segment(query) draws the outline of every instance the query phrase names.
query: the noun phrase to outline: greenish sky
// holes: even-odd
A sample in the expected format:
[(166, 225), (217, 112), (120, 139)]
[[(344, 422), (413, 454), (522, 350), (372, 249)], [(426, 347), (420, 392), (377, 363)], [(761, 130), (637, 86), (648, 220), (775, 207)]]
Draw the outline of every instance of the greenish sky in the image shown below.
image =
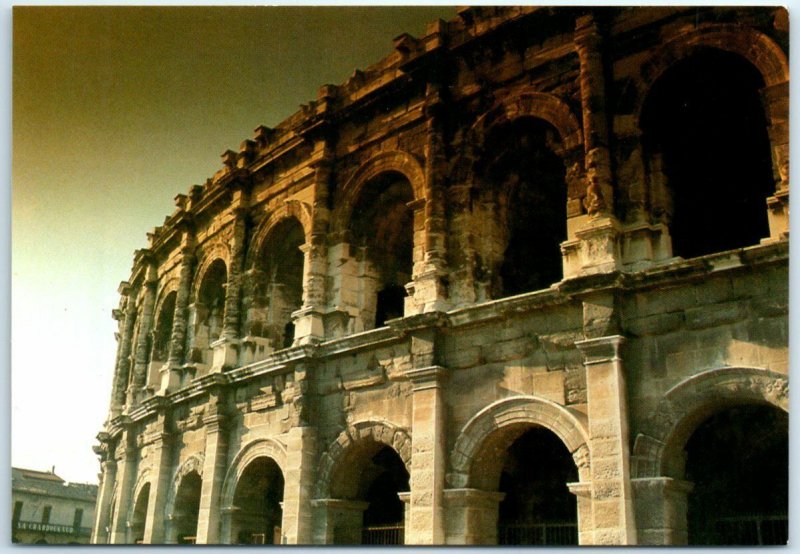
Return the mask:
[(174, 210), (173, 197), (204, 181), (221, 167), (220, 153), (237, 147), (260, 124), (273, 126), (315, 97), (320, 84), (344, 82), (354, 70), (373, 64), (392, 51), (392, 38), (405, 31), (421, 37), (427, 22), (455, 17), (455, 8), (297, 7), (15, 7), (13, 11), (12, 250), (12, 465), (55, 471), (71, 481), (95, 481), (99, 467), (90, 447), (106, 418), (116, 345), (111, 310), (118, 305), (117, 285), (129, 276), (133, 251), (146, 246), (146, 234)]

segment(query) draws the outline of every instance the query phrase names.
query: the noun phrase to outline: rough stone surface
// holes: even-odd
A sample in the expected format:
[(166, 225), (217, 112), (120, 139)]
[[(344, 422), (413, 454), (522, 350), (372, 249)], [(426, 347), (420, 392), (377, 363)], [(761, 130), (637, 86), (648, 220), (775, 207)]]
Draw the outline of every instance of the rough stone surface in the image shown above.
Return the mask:
[[(399, 476), (406, 543), (417, 544), (496, 544), (499, 534), (500, 479), (512, 445), (528, 430), (542, 427), (556, 435), (575, 463), (576, 537), (581, 544), (666, 544), (687, 542), (686, 500), (692, 486), (683, 480), (682, 447), (702, 418), (724, 407), (757, 402), (788, 411), (788, 37), (782, 8), (611, 8), (469, 7), (451, 21), (434, 21), (420, 39), (402, 34), (390, 55), (339, 85), (321, 86), (318, 97), (273, 129), (260, 126), (206, 183), (176, 197), (176, 210), (149, 235), (149, 247), (136, 253), (132, 275), (120, 287), (118, 351), (108, 420), (98, 438), (103, 475), (92, 542), (205, 542), (360, 543), (368, 489), (389, 455)], [(751, 66), (758, 75), (774, 183), (759, 201), (764, 233), (743, 245), (688, 257), (673, 249), (672, 236), (681, 224), (676, 190), (643, 122), (651, 91), (670, 68), (707, 50), (722, 51)], [(248, 499), (254, 475), (280, 492), (263, 506)], [(732, 219), (698, 235), (728, 232), (749, 222)], [(703, 205), (709, 217), (720, 211), (716, 201)]]

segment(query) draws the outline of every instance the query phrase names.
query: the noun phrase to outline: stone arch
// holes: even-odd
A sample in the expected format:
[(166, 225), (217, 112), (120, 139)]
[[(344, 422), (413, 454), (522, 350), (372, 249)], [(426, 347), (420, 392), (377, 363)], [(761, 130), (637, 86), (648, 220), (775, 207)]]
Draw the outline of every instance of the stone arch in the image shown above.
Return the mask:
[(359, 443), (370, 440), (393, 448), (400, 457), (408, 472), (411, 473), (411, 438), (406, 430), (385, 421), (366, 420), (350, 425), (329, 445), (327, 450), (322, 456), (319, 467), (315, 494), (315, 498), (323, 499), (330, 497), (332, 476), (338, 465), (344, 462), (346, 455)]
[(555, 95), (531, 90), (523, 90), (522, 92), (501, 102), (477, 119), (468, 133), (468, 144), (474, 144), (482, 148), (489, 130), (496, 126), (501, 125), (522, 117), (531, 117), (541, 119), (549, 123), (558, 131), (566, 152), (583, 144), (581, 125), (579, 120), (574, 114), (568, 104)]
[(331, 222), (331, 232), (343, 232), (348, 226), (353, 207), (363, 188), (369, 181), (383, 173), (396, 172), (404, 176), (411, 185), (415, 202), (426, 199), (425, 189), (426, 185), (425, 175), (422, 166), (415, 156), (409, 153), (401, 151), (389, 151), (378, 154), (359, 167), (343, 186), (332, 215)]
[(211, 267), (216, 261), (220, 260), (225, 264), (226, 272), (228, 272), (230, 267), (230, 249), (228, 245), (221, 241), (216, 241), (204, 247), (200, 250), (200, 261), (195, 271), (195, 276), (192, 282), (192, 287), (190, 297), (190, 302), (196, 301), (205, 276)]
[(286, 449), (284, 445), (274, 439), (265, 438), (254, 440), (246, 444), (235, 456), (226, 473), (221, 496), (221, 505), (223, 509), (228, 508), (232, 506), (237, 485), (242, 474), (251, 462), (260, 457), (267, 457), (274, 461), (285, 476), (286, 472)]
[(144, 486), (150, 483), (150, 468), (145, 468), (138, 476), (133, 489), (132, 500), (128, 509), (128, 521), (132, 521), (136, 503), (139, 497), (139, 495)]
[(184, 477), (195, 471), (202, 479), (203, 473), (204, 457), (204, 453), (198, 452), (190, 456), (178, 468), (172, 482), (166, 504), (166, 513), (168, 516), (173, 513), (176, 498), (179, 488)]
[(484, 481), (490, 478), (479, 458), (487, 443), (498, 431), (503, 434), (523, 425), (536, 425), (552, 431), (564, 444), (571, 454), (578, 469), (579, 479), (584, 482), (589, 476), (590, 451), (588, 444), (588, 433), (585, 418), (554, 402), (532, 396), (517, 396), (496, 401), (480, 411), (467, 422), (458, 437), (451, 454), (451, 472), (446, 476), (449, 486), (455, 488), (486, 488)]
[(789, 78), (789, 66), (787, 57), (776, 43), (766, 35), (754, 29), (730, 24), (705, 24), (689, 32), (681, 32), (664, 41), (662, 45), (656, 48), (649, 60), (641, 65), (639, 79), (636, 85), (637, 91), (634, 112), (637, 122), (641, 116), (641, 111), (649, 90), (662, 74), (680, 60), (689, 56), (700, 48), (714, 48), (737, 54), (753, 65), (761, 75), (767, 87), (787, 82)]
[(634, 443), (632, 458), (632, 474), (633, 478), (666, 476), (681, 479), (683, 471), (683, 460), (680, 454), (685, 443), (699, 424), (712, 414), (733, 405), (751, 403), (766, 404), (788, 412), (788, 380), (786, 375), (762, 369), (742, 367), (728, 367), (705, 371), (688, 378), (668, 390), (655, 409), (643, 423)]
[(307, 203), (296, 200), (287, 200), (272, 211), (267, 216), (257, 227), (253, 233), (248, 250), (247, 255), (246, 267), (251, 268), (257, 263), (257, 259), (269, 236), (273, 229), (288, 218), (294, 218), (300, 223), (303, 228), (306, 243), (310, 243), (312, 228), (312, 219), (311, 208)]
[(154, 313), (159, 315), (164, 301), (169, 294), (173, 292), (177, 292), (179, 284), (179, 281), (177, 277), (171, 277), (162, 284), (160, 286), (156, 298), (157, 299), (154, 308)]

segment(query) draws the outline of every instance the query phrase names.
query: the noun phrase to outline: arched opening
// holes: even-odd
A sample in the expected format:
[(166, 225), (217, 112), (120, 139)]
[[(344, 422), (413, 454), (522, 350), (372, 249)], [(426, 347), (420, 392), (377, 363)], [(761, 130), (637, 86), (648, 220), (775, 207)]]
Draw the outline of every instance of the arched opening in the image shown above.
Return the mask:
[(361, 277), (361, 312), (364, 329), (384, 326), (386, 321), (404, 315), (404, 305), (407, 294), (405, 286), (412, 278), (414, 233), (413, 224), (413, 212), (409, 205), (414, 199), (413, 190), (408, 180), (398, 172), (386, 172), (368, 182), (361, 192), (353, 208), (350, 226), (352, 237), (352, 254), (361, 265), (359, 273)]
[(275, 461), (267, 457), (258, 457), (247, 466), (237, 483), (234, 495), (231, 525), (231, 534), (236, 544), (281, 544), (282, 512), (282, 505), (284, 490), (284, 479), (281, 471)]
[(173, 291), (168, 293), (161, 305), (156, 321), (151, 360), (155, 362), (162, 362), (168, 359), (169, 351), (177, 293)]
[(334, 544), (381, 544), (388, 545), (404, 543), (404, 504), (397, 493), (409, 492), (409, 475), (401, 458), (393, 448), (373, 441), (365, 441), (357, 447), (358, 453), (350, 456), (334, 476), (331, 491), (334, 497), (356, 501), (357, 508), (351, 512), (348, 517), (341, 517), (334, 527)]
[(648, 163), (651, 209), (654, 219), (669, 225), (674, 255), (688, 258), (756, 244), (769, 233), (765, 199), (775, 191), (767, 124), (760, 97), (764, 82), (756, 68), (738, 55), (706, 47), (678, 62), (664, 73), (653, 86), (644, 103), (641, 119), (644, 153)]
[(291, 316), (293, 312), (301, 308), (303, 299), (303, 283), (304, 255), (300, 248), (305, 242), (305, 234), (301, 223), (293, 216), (280, 222), (270, 233), (263, 247), (260, 259), (264, 270), (266, 297), (262, 300), (266, 308), (261, 316), (266, 321), (262, 328), (271, 340), (274, 348), (286, 348), (292, 345), (294, 338), (294, 327)]
[(515, 545), (578, 545), (576, 497), (567, 489), (567, 484), (578, 480), (578, 472), (571, 455), (561, 440), (552, 432), (542, 427), (529, 427), (506, 449), (498, 490), (506, 495), (499, 505), (498, 518), (498, 544)]
[(495, 127), (487, 134), (485, 152), (477, 169), (485, 186), (478, 194), (480, 200), (472, 206), (481, 222), (484, 266), (478, 269), (477, 279), (490, 288), (490, 297), (497, 298), (545, 288), (561, 279), (563, 274), (560, 244), (567, 238), (566, 221), (567, 192), (565, 164), (559, 153), (563, 151), (558, 132), (548, 123), (538, 118), (524, 117)]
[(135, 502), (134, 509), (130, 529), (131, 534), (130, 539), (134, 544), (143, 544), (147, 510), (149, 500), (150, 484), (146, 483), (142, 488), (139, 493)]
[(181, 544), (192, 544), (196, 543), (196, 537), (202, 481), (201, 477), (195, 470), (182, 477), (176, 494), (173, 512), (171, 513), (172, 530), (171, 534), (174, 542)]
[(192, 311), (193, 325), (193, 336), (189, 337), (191, 347), (189, 357), (189, 362), (205, 364), (210, 363), (210, 347), (213, 342), (219, 339), (223, 328), (223, 322), (225, 299), (225, 289), (227, 282), (227, 272), (225, 262), (218, 258), (208, 268), (203, 276)]
[(686, 464), (685, 471), (686, 479), (695, 485), (688, 497), (688, 529), (689, 545), (771, 545), (786, 544), (788, 537), (788, 415), (777, 408), (761, 405), (745, 405), (726, 409), (711, 416), (698, 426), (685, 445)]

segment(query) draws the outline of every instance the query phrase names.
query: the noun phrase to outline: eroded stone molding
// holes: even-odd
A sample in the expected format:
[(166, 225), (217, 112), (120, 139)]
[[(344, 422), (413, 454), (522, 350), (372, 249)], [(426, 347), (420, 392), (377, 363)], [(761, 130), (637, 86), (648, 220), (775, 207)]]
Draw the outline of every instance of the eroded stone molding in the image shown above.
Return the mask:
[(762, 369), (735, 367), (728, 367), (709, 370), (690, 377), (670, 389), (652, 413), (643, 423), (634, 443), (632, 459), (632, 477), (637, 478), (666, 476), (680, 479), (683, 475), (683, 458), (680, 454), (684, 445), (699, 424), (719, 410), (736, 405), (757, 403), (770, 405), (788, 412), (788, 379), (786, 375)]
[(451, 454), (451, 472), (446, 476), (449, 488), (474, 488), (490, 490), (496, 487), (496, 483), (491, 482), (495, 477), (499, 478), (500, 467), (495, 467), (493, 472), (482, 466), (498, 461), (487, 450), (493, 450), (487, 442), (496, 439), (498, 433), (509, 432), (532, 425), (544, 427), (557, 435), (572, 455), (578, 469), (580, 481), (588, 478), (590, 454), (586, 424), (579, 415), (565, 407), (544, 399), (531, 396), (517, 396), (496, 401), (477, 413), (464, 427), (459, 435)]
[(382, 444), (393, 448), (400, 457), (410, 475), (411, 472), (411, 438), (406, 430), (386, 421), (366, 420), (349, 425), (329, 446), (321, 458), (318, 471), (315, 498), (322, 499), (329, 498), (331, 493), (332, 478), (335, 470), (342, 464), (346, 462), (347, 458), (360, 443), (371, 442)]
[(221, 505), (224, 510), (232, 507), (237, 485), (246, 468), (256, 459), (264, 457), (271, 459), (277, 464), (283, 474), (286, 475), (286, 447), (275, 439), (263, 438), (248, 442), (236, 455), (230, 464), (225, 476), (221, 498)]

